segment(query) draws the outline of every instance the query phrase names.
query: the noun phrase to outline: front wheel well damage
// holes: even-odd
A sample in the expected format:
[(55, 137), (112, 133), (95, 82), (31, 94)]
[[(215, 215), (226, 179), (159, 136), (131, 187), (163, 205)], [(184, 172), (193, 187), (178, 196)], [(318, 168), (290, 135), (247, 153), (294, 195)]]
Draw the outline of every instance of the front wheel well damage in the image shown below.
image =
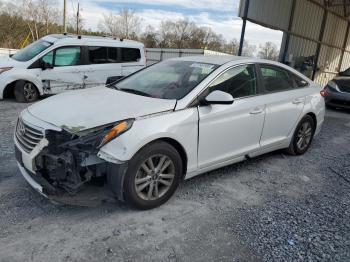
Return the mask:
[(6, 85), (6, 86), (3, 91), (3, 98), (15, 98), (15, 88), (16, 84), (20, 81), (29, 82), (33, 84), (38, 91), (40, 93), (37, 87), (33, 82), (22, 79), (18, 79)]

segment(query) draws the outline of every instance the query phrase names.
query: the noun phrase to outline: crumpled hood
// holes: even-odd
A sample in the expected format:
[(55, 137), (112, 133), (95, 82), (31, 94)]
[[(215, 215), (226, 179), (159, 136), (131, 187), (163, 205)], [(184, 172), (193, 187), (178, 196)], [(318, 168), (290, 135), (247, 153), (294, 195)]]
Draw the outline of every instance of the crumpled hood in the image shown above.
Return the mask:
[(176, 104), (176, 100), (171, 100), (151, 98), (143, 96), (131, 94), (102, 86), (98, 87), (72, 91), (53, 96), (36, 103), (28, 108), (28, 111), (34, 116), (44, 121), (52, 124), (70, 132), (76, 132), (118, 121), (125, 119), (137, 117), (174, 109)]

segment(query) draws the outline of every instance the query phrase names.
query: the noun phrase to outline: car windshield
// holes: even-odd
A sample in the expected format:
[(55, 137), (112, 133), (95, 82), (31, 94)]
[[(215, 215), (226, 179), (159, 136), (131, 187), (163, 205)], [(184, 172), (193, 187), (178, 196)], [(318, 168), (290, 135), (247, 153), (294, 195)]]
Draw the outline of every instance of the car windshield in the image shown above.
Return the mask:
[(13, 59), (19, 61), (25, 62), (30, 60), (36, 56), (40, 53), (45, 50), (53, 44), (51, 43), (43, 40), (39, 40), (29, 45), (23, 49), (20, 50), (12, 56)]
[(145, 96), (164, 99), (180, 99), (184, 97), (218, 67), (218, 65), (198, 62), (169, 60), (170, 61), (165, 61), (145, 69), (111, 86), (119, 90)]

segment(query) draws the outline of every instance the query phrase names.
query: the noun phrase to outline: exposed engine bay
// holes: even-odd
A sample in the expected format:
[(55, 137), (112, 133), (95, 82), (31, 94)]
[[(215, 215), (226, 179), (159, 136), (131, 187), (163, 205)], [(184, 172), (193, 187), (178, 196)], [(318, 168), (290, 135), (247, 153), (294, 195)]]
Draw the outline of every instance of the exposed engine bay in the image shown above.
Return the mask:
[(100, 186), (104, 185), (107, 178), (108, 172), (113, 173), (117, 173), (118, 169), (118, 165), (106, 161), (98, 157), (97, 155), (101, 141), (109, 128), (107, 127), (95, 131), (91, 131), (87, 133), (79, 134), (72, 134), (64, 130), (60, 132), (51, 130), (46, 130), (45, 138), (49, 141), (48, 146), (43, 149), (37, 156), (35, 160), (36, 173), (43, 177), (47, 181), (51, 187), (46, 188), (50, 194), (56, 195), (67, 192), (70, 195), (76, 195), (83, 187), (87, 183)]

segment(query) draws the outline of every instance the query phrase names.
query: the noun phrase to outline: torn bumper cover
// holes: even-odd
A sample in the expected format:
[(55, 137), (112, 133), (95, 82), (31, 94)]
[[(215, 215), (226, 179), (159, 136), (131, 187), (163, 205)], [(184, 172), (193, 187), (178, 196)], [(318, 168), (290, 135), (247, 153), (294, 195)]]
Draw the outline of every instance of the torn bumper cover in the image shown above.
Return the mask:
[[(97, 154), (99, 150), (97, 145), (100, 143), (100, 138), (104, 131), (97, 131), (81, 136), (73, 135), (65, 131), (60, 132), (51, 130), (46, 130), (44, 139), (47, 139), (48, 143), (33, 156), (26, 154), (21, 148), (19, 143), (15, 143), (15, 153), (19, 168), (26, 181), (37, 191), (44, 196), (59, 202), (59, 197), (74, 196), (83, 191), (86, 192), (86, 187), (105, 188), (107, 183), (108, 179), (113, 179), (118, 188), (113, 188), (112, 191), (119, 200), (123, 200), (123, 187), (124, 175), (126, 171), (127, 163), (123, 162), (113, 163), (98, 157)], [(28, 163), (23, 162), (30, 162), (33, 167), (31, 171), (28, 167)]]

